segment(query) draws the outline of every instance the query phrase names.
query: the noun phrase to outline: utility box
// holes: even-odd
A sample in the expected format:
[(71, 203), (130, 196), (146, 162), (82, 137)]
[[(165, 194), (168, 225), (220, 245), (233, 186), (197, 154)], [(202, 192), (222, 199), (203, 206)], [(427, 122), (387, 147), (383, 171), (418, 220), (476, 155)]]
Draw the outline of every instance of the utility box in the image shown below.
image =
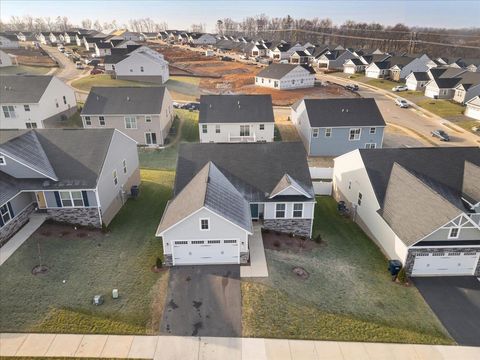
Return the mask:
[(118, 289), (113, 289), (112, 292), (112, 298), (114, 299), (118, 299), (119, 296)]
[(392, 276), (397, 276), (400, 271), (402, 267), (402, 263), (398, 260), (389, 260), (388, 265), (388, 270)]
[(131, 188), (131, 197), (133, 198), (137, 198), (139, 194), (139, 186), (135, 185), (134, 184)]
[(104, 299), (103, 295), (95, 295), (93, 299), (93, 304), (97, 306), (102, 305), (104, 303)]

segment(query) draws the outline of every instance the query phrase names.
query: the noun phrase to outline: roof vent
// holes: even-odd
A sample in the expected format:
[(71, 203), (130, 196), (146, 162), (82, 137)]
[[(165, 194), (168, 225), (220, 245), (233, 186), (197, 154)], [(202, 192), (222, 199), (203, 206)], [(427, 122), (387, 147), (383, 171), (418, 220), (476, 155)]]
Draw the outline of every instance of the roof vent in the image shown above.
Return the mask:
[(342, 108), (342, 112), (345, 112), (345, 109)]
[(130, 101), (130, 97), (128, 95), (126, 98), (126, 101)]
[(346, 111), (348, 114), (349, 110), (350, 109), (345, 109), (345, 113)]
[(99, 101), (99, 96), (96, 96), (96, 100)]
[(240, 105), (240, 100), (237, 101), (238, 107), (238, 108), (242, 107)]

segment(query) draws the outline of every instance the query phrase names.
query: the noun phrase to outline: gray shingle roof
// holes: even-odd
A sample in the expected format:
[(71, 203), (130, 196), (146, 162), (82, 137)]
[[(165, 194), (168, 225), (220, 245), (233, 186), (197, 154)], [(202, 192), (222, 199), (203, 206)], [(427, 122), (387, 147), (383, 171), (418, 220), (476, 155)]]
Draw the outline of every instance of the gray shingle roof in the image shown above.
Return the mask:
[(154, 87), (93, 87), (90, 92), (81, 113), (83, 115), (114, 114), (160, 114), (166, 89), (165, 87), (152, 86)]
[(200, 98), (200, 106), (199, 123), (247, 123), (251, 122), (262, 123), (273, 123), (274, 119), (271, 95), (202, 95)]
[(299, 66), (305, 69), (312, 74), (316, 72), (312, 68), (307, 66), (287, 64), (271, 64), (259, 72), (256, 76), (260, 77), (276, 79), (280, 79), (293, 70)]
[(374, 98), (345, 98), (343, 99), (303, 99), (306, 109), (311, 127), (328, 127), (351, 126), (384, 126), (386, 125), (382, 115), (379, 110)]
[(5, 75), (0, 77), (0, 103), (38, 103), (54, 76), (19, 75)]
[(429, 81), (430, 79), (427, 72), (413, 72), (413, 74), (414, 78), (418, 81)]
[(212, 161), (243, 196), (248, 201), (270, 201), (269, 196), (283, 177), (288, 173), (313, 199), (314, 193), (304, 147), (301, 142), (275, 142), (271, 143), (235, 144), (204, 143), (200, 144), (180, 144), (174, 190), (174, 194), (178, 194), (188, 183), (208, 162)]

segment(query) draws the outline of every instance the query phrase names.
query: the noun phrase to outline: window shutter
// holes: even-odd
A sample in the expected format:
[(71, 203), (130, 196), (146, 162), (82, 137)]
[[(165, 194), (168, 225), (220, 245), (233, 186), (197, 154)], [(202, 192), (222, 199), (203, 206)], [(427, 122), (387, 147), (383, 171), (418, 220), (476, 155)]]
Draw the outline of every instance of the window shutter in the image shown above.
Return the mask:
[(62, 204), (59, 193), (58, 191), (54, 191), (54, 193), (56, 201), (57, 207), (62, 207)]
[(82, 195), (84, 204), (85, 207), (89, 207), (89, 203), (87, 193), (87, 191), (82, 191)]
[(12, 220), (15, 216), (15, 215), (13, 211), (13, 209), (10, 202), (7, 203), (8, 210), (9, 209)]

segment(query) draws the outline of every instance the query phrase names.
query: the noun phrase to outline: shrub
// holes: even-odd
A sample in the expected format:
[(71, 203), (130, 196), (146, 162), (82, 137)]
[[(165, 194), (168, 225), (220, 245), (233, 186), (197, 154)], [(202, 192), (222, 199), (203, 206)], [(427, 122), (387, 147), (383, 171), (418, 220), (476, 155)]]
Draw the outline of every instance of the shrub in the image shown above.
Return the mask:
[(281, 244), (279, 240), (275, 240), (273, 243), (274, 246), (278, 248), (278, 246), (279, 248)]
[(156, 259), (156, 268), (158, 269), (162, 268), (163, 264), (161, 259), (162, 258), (158, 257)]
[(315, 241), (316, 243), (320, 243), (322, 242), (322, 238), (320, 234), (319, 234), (312, 240)]
[(402, 267), (400, 271), (397, 276), (397, 280), (402, 284), (404, 284), (408, 283), (408, 277), (406, 273), (405, 267)]

